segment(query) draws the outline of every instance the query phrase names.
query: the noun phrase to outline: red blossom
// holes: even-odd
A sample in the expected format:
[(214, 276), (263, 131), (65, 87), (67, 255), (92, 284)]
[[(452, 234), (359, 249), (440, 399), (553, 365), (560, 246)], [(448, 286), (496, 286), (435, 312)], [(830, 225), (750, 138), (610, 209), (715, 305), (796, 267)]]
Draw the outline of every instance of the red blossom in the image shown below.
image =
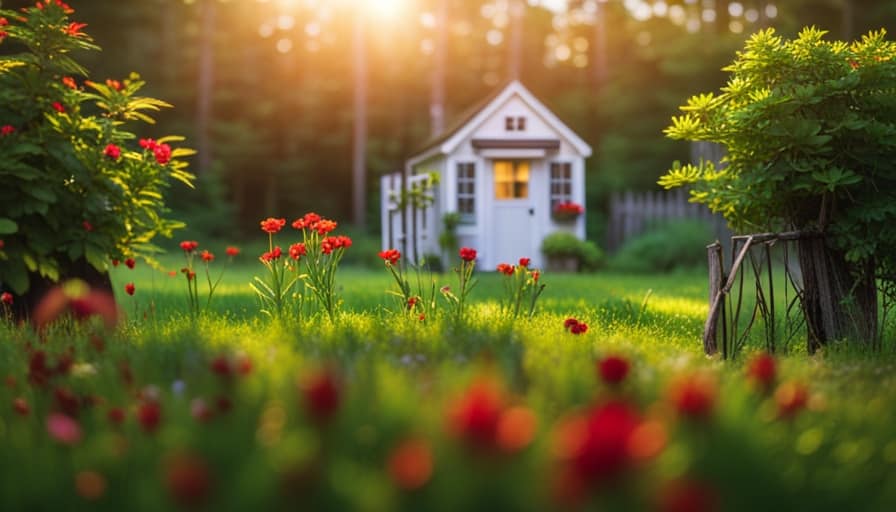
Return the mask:
[(111, 424), (115, 425), (119, 425), (123, 423), (125, 419), (125, 413), (124, 409), (116, 407), (108, 409), (107, 415), (107, 419)]
[(572, 317), (570, 317), (565, 320), (564, 321), (563, 325), (566, 330), (570, 330), (573, 326), (577, 325), (579, 322), (578, 320)]
[(75, 90), (77, 90), (78, 87), (76, 82), (73, 77), (68, 76), (64, 76), (61, 81), (64, 85), (69, 88)]
[(179, 244), (181, 249), (188, 253), (193, 252), (199, 246), (198, 242), (194, 241), (183, 241)]
[(4, 17), (0, 17), (0, 27), (9, 25), (9, 24), (8, 20)]
[(3, 292), (0, 296), (0, 302), (1, 302), (5, 305), (9, 306), (13, 305), (14, 301), (14, 299), (13, 295), (9, 292)]
[(112, 266), (114, 267), (118, 267), (119, 263), (120, 263), (118, 259), (114, 259), (114, 257), (111, 261)]
[(63, 113), (67, 112), (63, 104), (57, 101), (52, 103), (52, 108), (55, 110), (59, 113)]
[(390, 249), (379, 252), (379, 257), (389, 264), (395, 266), (399, 260), (402, 254), (398, 250), (394, 249)]
[(489, 449), (494, 448), (497, 440), (498, 428), (504, 406), (502, 397), (496, 385), (488, 380), (481, 380), (473, 384), (450, 408), (448, 414), (448, 431), (466, 442), (473, 447), (483, 449)]
[(415, 296), (411, 296), (413, 297), (409, 297), (407, 301), (407, 305), (408, 309), (413, 309), (417, 303), (419, 299)]
[(320, 219), (310, 228), (317, 231), (319, 235), (324, 235), (331, 232), (336, 229), (338, 225), (335, 221), (327, 219)]
[(82, 225), (83, 229), (88, 232), (92, 232), (94, 228), (92, 224), (89, 221), (85, 220), (82, 223)]
[(162, 144), (158, 144), (152, 149), (153, 155), (157, 163), (161, 165), (164, 165), (170, 162), (172, 155), (172, 151), (169, 145), (164, 143)]
[(72, 22), (63, 30), (65, 34), (70, 36), (77, 37), (87, 35), (80, 31), (88, 25), (86, 23)]
[(141, 402), (136, 412), (136, 418), (142, 429), (147, 433), (154, 433), (158, 428), (161, 422), (161, 407), (156, 401), (152, 400)]
[(54, 390), (54, 399), (56, 406), (60, 412), (72, 417), (76, 417), (80, 411), (81, 405), (81, 401), (78, 396), (68, 389), (66, 388), (60, 387), (55, 389)]
[(303, 381), (301, 387), (306, 412), (318, 423), (325, 423), (335, 415), (339, 408), (341, 401), (341, 392), (339, 382), (334, 372), (327, 370), (322, 370), (307, 376)]
[(139, 139), (139, 144), (141, 148), (148, 150), (153, 151), (158, 145), (155, 140), (149, 138)]
[(508, 276), (512, 276), (514, 273), (514, 266), (506, 263), (500, 263), (497, 267), (497, 271)]
[(716, 492), (704, 483), (684, 479), (666, 483), (660, 493), (658, 507), (659, 512), (711, 512), (719, 510), (718, 499)]
[(104, 155), (114, 160), (118, 160), (121, 155), (121, 149), (117, 145), (110, 143), (105, 147), (104, 151)]
[(260, 224), (262, 230), (270, 234), (273, 234), (278, 232), (285, 226), (286, 222), (284, 218), (277, 219), (270, 217), (266, 219), (261, 221)]
[(47, 356), (45, 352), (41, 350), (37, 350), (32, 353), (29, 359), (28, 379), (31, 384), (40, 387), (45, 385), (53, 375), (53, 371), (49, 367), (47, 363)]
[(570, 326), (569, 332), (576, 335), (585, 333), (588, 329), (587, 323), (581, 321), (577, 321), (574, 325)]
[(477, 256), (477, 252), (475, 249), (467, 247), (462, 247), (459, 251), (459, 255), (462, 260), (466, 262), (470, 262), (475, 260)]
[(566, 215), (581, 215), (584, 211), (584, 207), (577, 203), (569, 201), (561, 202), (556, 204), (553, 210), (555, 214)]
[(674, 383), (670, 389), (670, 400), (677, 411), (684, 416), (696, 419), (705, 419), (709, 417), (715, 405), (716, 387), (715, 380), (708, 375), (700, 374), (694, 374), (681, 379)]
[(0, 43), (4, 39), (9, 36), (8, 32), (0, 30)]
[(211, 361), (210, 366), (211, 371), (217, 375), (221, 377), (229, 377), (232, 375), (233, 371), (231, 364), (228, 358), (224, 356), (217, 356)]
[(112, 79), (107, 79), (105, 82), (108, 87), (117, 91), (121, 91), (123, 87), (122, 83), (120, 81)]
[(540, 277), (540, 271), (536, 270), (533, 270), (532, 273), (532, 277), (534, 282), (537, 283)]
[(171, 498), (179, 505), (189, 508), (198, 508), (206, 501), (210, 493), (212, 486), (210, 471), (208, 466), (203, 459), (195, 455), (189, 454), (180, 454), (170, 458), (167, 462), (165, 468), (165, 484)]
[(297, 219), (292, 223), (292, 227), (298, 230), (311, 229), (315, 229), (317, 223), (322, 219), (319, 215), (313, 212), (310, 212), (305, 214), (302, 218)]
[(282, 255), (282, 251), (279, 246), (275, 246), (272, 251), (267, 252), (263, 253), (260, 259), (265, 262), (270, 262), (278, 260)]
[(530, 258), (525, 257), (521, 258), (520, 258), (518, 263), (520, 267), (528, 267), (530, 263)]
[(617, 356), (608, 356), (598, 361), (598, 369), (601, 380), (608, 384), (615, 385), (621, 383), (628, 375), (630, 368), (630, 363), (625, 358)]
[(801, 383), (789, 382), (780, 386), (775, 393), (775, 400), (777, 404), (779, 417), (786, 419), (792, 419), (797, 413), (806, 408), (809, 399), (809, 395), (807, 387)]
[(124, 263), (130, 269), (131, 269), (135, 268), (136, 262), (133, 258), (127, 258)]
[(387, 470), (394, 483), (400, 488), (406, 490), (412, 490), (420, 488), (428, 482), (432, 474), (433, 468), (433, 455), (429, 444), (425, 439), (411, 438), (401, 442), (392, 450), (387, 463)]
[(133, 296), (135, 292), (135, 285), (132, 283), (127, 283), (124, 288), (126, 293), (131, 296)]
[(232, 246), (228, 246), (225, 251), (228, 256), (230, 257), (234, 257), (240, 254), (240, 249), (236, 247)]
[(747, 378), (764, 390), (770, 389), (774, 382), (776, 375), (776, 363), (774, 357), (767, 353), (762, 353), (753, 357), (748, 364), (747, 369)]
[(24, 398), (19, 397), (13, 400), (13, 410), (21, 416), (28, 416), (30, 412), (30, 406)]
[(0, 136), (6, 136), (10, 135), (16, 131), (16, 128), (11, 125), (6, 125), (0, 126)]
[(304, 243), (294, 243), (289, 248), (289, 255), (293, 260), (297, 260), (306, 255), (306, 247)]
[(251, 373), (253, 368), (252, 361), (248, 356), (241, 356), (237, 358), (235, 366), (236, 368), (236, 372), (242, 376), (247, 376)]
[(203, 250), (200, 255), (201, 259), (205, 262), (212, 262), (215, 258), (214, 254), (210, 252), (207, 250)]
[(52, 413), (48, 415), (46, 422), (46, 428), (51, 437), (56, 441), (62, 444), (69, 445), (73, 445), (79, 443), (82, 438), (82, 430), (79, 423), (72, 418), (64, 414), (58, 413)]

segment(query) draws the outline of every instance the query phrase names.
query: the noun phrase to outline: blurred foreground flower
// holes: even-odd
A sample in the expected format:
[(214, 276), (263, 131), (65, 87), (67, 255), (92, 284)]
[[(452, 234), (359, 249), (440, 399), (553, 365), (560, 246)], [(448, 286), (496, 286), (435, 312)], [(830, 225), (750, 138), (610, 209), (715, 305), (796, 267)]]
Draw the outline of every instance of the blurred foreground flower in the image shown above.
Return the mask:
[(416, 438), (409, 438), (398, 444), (390, 454), (387, 464), (388, 473), (397, 486), (406, 490), (412, 490), (420, 488), (428, 482), (433, 472), (433, 458), (431, 449), (427, 440)]
[(707, 374), (693, 374), (680, 379), (673, 383), (670, 388), (669, 397), (673, 406), (681, 415), (695, 419), (706, 419), (711, 415), (715, 405), (716, 389), (716, 380)]
[(100, 290), (92, 290), (85, 282), (78, 280), (71, 280), (51, 289), (41, 300), (35, 309), (32, 319), (37, 329), (41, 330), (67, 312), (71, 312), (75, 318), (82, 319), (97, 316), (101, 318), (106, 328), (111, 329), (116, 325), (119, 317), (119, 311), (111, 294)]
[(186, 453), (170, 456), (165, 465), (165, 483), (170, 496), (177, 504), (187, 507), (199, 507), (206, 501), (210, 493), (212, 485), (210, 471), (205, 461), (197, 455)]
[(628, 375), (630, 368), (630, 364), (625, 358), (618, 356), (607, 356), (600, 360), (597, 365), (600, 378), (605, 384), (616, 385), (622, 382)]

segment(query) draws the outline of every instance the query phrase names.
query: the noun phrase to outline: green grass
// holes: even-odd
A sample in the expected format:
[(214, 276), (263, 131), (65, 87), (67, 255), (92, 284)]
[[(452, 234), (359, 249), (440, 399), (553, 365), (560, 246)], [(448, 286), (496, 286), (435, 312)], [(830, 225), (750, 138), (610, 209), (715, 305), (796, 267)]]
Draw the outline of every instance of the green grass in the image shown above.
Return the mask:
[[(663, 424), (669, 440), (653, 460), (631, 465), (615, 478), (588, 484), (583, 504), (623, 510), (654, 509), (669, 481), (696, 480), (729, 510), (882, 510), (896, 502), (896, 404), (893, 349), (874, 355), (836, 345), (810, 358), (796, 345), (779, 362), (779, 382), (800, 381), (811, 390), (807, 408), (788, 421), (778, 417), (774, 396), (759, 393), (745, 382), (743, 360), (728, 362), (703, 356), (700, 336), (707, 309), (705, 274), (698, 272), (644, 276), (613, 274), (543, 276), (546, 288), (535, 317), (513, 321), (500, 314), (501, 275), (483, 274), (473, 294), (467, 322), (460, 327), (437, 315), (422, 323), (404, 314), (386, 291), (393, 285), (389, 273), (341, 268), (338, 283), (345, 304), (335, 323), (320, 315), (275, 323), (263, 315), (247, 283), (264, 269), (256, 263), (229, 267), (208, 313), (193, 322), (187, 312), (184, 279), (142, 267), (113, 270), (116, 294), (128, 317), (117, 331), (107, 336), (101, 354), (90, 344), (91, 326), (66, 322), (50, 329), (43, 345), (29, 328), (0, 327), (0, 376), (11, 376), (16, 384), (0, 388), (0, 507), (4, 510), (44, 509), (153, 510), (176, 508), (169, 480), (171, 466), (185, 451), (202, 460), (210, 479), (203, 503), (210, 510), (302, 508), (320, 510), (541, 510), (563, 508), (554, 494), (564, 466), (555, 456), (559, 425), (572, 414), (614, 398), (631, 403), (641, 417)], [(484, 375), (500, 383), (506, 404), (531, 408), (538, 420), (535, 438), (517, 453), (505, 453), (461, 440), (445, 426), (453, 403)], [(385, 467), (395, 445), (410, 435), (428, 440), (434, 469), (425, 486), (410, 492), (397, 487)], [(52, 393), (57, 386), (103, 400), (78, 412), (85, 438), (73, 447), (60, 446), (49, 439), (44, 424), (48, 412), (59, 406)], [(712, 376), (716, 396), (710, 417), (695, 420), (680, 416), (670, 396), (675, 380), (701, 372)], [(343, 387), (337, 414), (327, 423), (315, 422), (302, 397), (302, 385), (321, 368), (334, 372)], [(75, 370), (43, 388), (28, 384), (28, 343), (55, 356), (73, 347)], [(632, 372), (619, 390), (599, 382), (594, 361), (608, 354), (620, 354), (631, 362)], [(246, 354), (254, 367), (249, 377), (219, 378), (208, 369), (215, 356)], [(133, 414), (149, 390), (158, 394), (163, 413), (160, 429), (153, 434), (143, 432)], [(87, 470), (100, 473), (108, 485), (102, 497), (90, 503), (77, 493), (74, 475)], [(213, 406), (224, 396), (233, 406), (204, 424), (191, 418), (191, 402), (198, 398)], [(565, 332), (562, 321), (571, 315), (590, 324), (587, 333), (577, 336)], [(105, 417), (110, 407), (123, 407), (129, 415), (122, 427), (110, 427)], [(23, 397), (33, 408), (27, 417), (17, 416), (8, 405)], [(125, 360), (135, 376), (132, 387), (122, 381), (120, 368)], [(137, 285), (135, 297), (123, 295), (125, 282)], [(437, 284), (455, 284), (452, 274), (437, 276)], [(166, 268), (178, 269), (179, 260), (165, 260)], [(754, 339), (744, 358), (760, 345)]]

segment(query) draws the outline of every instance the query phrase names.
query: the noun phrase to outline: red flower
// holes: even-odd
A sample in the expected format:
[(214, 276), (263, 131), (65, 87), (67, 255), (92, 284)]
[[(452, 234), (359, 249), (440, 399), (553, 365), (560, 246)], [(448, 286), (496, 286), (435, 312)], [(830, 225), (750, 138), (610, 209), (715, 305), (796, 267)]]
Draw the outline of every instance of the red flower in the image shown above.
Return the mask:
[(62, 444), (71, 445), (77, 444), (82, 439), (82, 430), (78, 422), (72, 418), (64, 414), (58, 413), (52, 413), (48, 415), (46, 422), (46, 428), (51, 437), (58, 442)]
[(147, 150), (153, 151), (158, 145), (153, 139), (149, 138), (141, 139), (140, 138), (139, 143), (140, 147)]
[(532, 277), (534, 282), (537, 283), (539, 279), (540, 275), (540, 272), (537, 270), (533, 270), (532, 273)]
[(122, 83), (120, 81), (112, 79), (107, 79), (105, 82), (107, 86), (117, 91), (121, 91), (123, 87)]
[(296, 229), (302, 230), (307, 229), (315, 229), (317, 223), (322, 219), (318, 214), (311, 212), (305, 214), (302, 218), (296, 220), (292, 223), (292, 227)]
[(65, 107), (59, 102), (57, 101), (52, 104), (52, 108), (58, 112), (59, 113), (65, 113), (66, 111)]
[(137, 420), (144, 432), (153, 433), (158, 429), (161, 421), (161, 408), (159, 404), (153, 400), (141, 402), (136, 413)]
[(411, 296), (413, 297), (409, 297), (407, 301), (407, 305), (408, 309), (413, 309), (416, 304), (417, 304), (418, 300), (419, 299), (415, 296)]
[(566, 330), (570, 330), (571, 328), (579, 323), (577, 319), (570, 317), (564, 321), (563, 325)]
[(418, 489), (428, 482), (432, 474), (433, 468), (433, 458), (431, 449), (428, 442), (423, 439), (410, 438), (403, 441), (392, 450), (387, 463), (387, 469), (390, 476), (397, 486), (406, 490)]
[(9, 36), (8, 32), (0, 30), (0, 43), (4, 39)]
[(676, 410), (682, 415), (697, 419), (704, 419), (710, 416), (715, 405), (716, 385), (715, 380), (705, 374), (695, 374), (679, 380), (671, 386), (670, 399)]
[(379, 257), (389, 264), (395, 266), (399, 260), (402, 254), (398, 250), (394, 249), (390, 249), (379, 252)]
[(228, 246), (225, 251), (228, 256), (230, 257), (234, 257), (240, 254), (240, 249), (236, 247), (232, 246)]
[(473, 384), (451, 407), (448, 414), (448, 431), (463, 439), (470, 445), (477, 448), (493, 448), (496, 443), (501, 414), (504, 407), (503, 400), (497, 386), (487, 380), (482, 380)]
[(9, 292), (3, 292), (0, 296), (0, 302), (1, 302), (6, 305), (10, 306), (14, 304), (14, 299), (13, 295)]
[(8, 20), (4, 17), (0, 17), (0, 27), (5, 26), (6, 26), (9, 24)]
[(306, 411), (312, 419), (320, 423), (325, 423), (334, 416), (340, 406), (341, 398), (341, 393), (337, 378), (332, 371), (320, 371), (305, 378), (301, 386)]
[(133, 296), (135, 292), (135, 285), (132, 283), (127, 283), (124, 288), (126, 293), (131, 296)]
[(277, 260), (281, 257), (282, 251), (279, 246), (275, 246), (272, 251), (267, 252), (263, 253), (260, 259), (265, 262), (269, 262)]
[(570, 326), (569, 332), (576, 335), (585, 333), (588, 329), (588, 325), (584, 322), (578, 321), (575, 324)]
[(556, 204), (553, 210), (555, 214), (575, 216), (584, 213), (584, 207), (575, 202), (567, 201), (565, 202), (561, 202)]
[(117, 267), (119, 265), (119, 261), (120, 260), (112, 258), (111, 263), (113, 267)]
[(119, 425), (123, 423), (125, 418), (125, 411), (121, 408), (114, 407), (109, 409), (107, 413), (107, 419), (111, 424), (115, 425)]
[(59, 411), (72, 417), (76, 417), (78, 415), (81, 405), (81, 401), (78, 396), (68, 389), (62, 387), (54, 389), (54, 399), (59, 410)]
[(82, 223), (82, 225), (83, 229), (88, 232), (92, 232), (94, 228), (93, 227), (93, 226), (89, 221), (85, 220)]
[(178, 454), (167, 461), (165, 472), (165, 484), (172, 499), (179, 505), (189, 508), (198, 508), (206, 501), (211, 490), (212, 485), (210, 471), (203, 459), (191, 454)]
[(180, 246), (185, 252), (189, 253), (195, 250), (198, 246), (198, 242), (194, 241), (181, 241)]
[(170, 162), (172, 155), (171, 147), (167, 144), (158, 144), (152, 149), (154, 157), (158, 164), (164, 165)]
[(524, 257), (519, 259), (519, 266), (524, 267), (528, 267), (530, 263), (530, 258), (529, 258)]
[(72, 22), (63, 30), (68, 36), (78, 37), (86, 35), (80, 30), (87, 26), (87, 23)]
[(247, 356), (240, 356), (236, 362), (236, 372), (243, 376), (247, 376), (251, 373), (253, 368), (251, 359)]
[(54, 374), (47, 364), (47, 357), (45, 352), (41, 350), (37, 350), (30, 355), (29, 362), (28, 379), (31, 384), (37, 386), (44, 386)]
[(464, 247), (459, 250), (459, 256), (463, 261), (470, 262), (476, 259), (477, 255), (476, 250), (468, 247)]
[(264, 220), (260, 222), (261, 228), (264, 231), (270, 234), (273, 234), (278, 232), (285, 226), (286, 222), (284, 218), (276, 219), (271, 217)]
[(68, 76), (62, 78), (62, 83), (67, 87), (76, 91), (78, 87), (76, 82), (72, 77)]
[(660, 512), (711, 512), (719, 510), (717, 494), (705, 484), (699, 482), (686, 480), (678, 480), (666, 484), (661, 491), (658, 508)]
[(514, 268), (513, 266), (506, 263), (500, 263), (497, 267), (497, 271), (506, 275), (511, 276), (512, 276), (514, 272)]
[(211, 361), (210, 366), (211, 371), (217, 375), (221, 377), (231, 377), (233, 370), (231, 364), (227, 357), (223, 356), (218, 356)]
[(774, 382), (776, 374), (776, 363), (774, 357), (766, 353), (761, 353), (752, 358), (748, 364), (747, 371), (747, 378), (764, 390), (768, 390)]
[(10, 135), (16, 131), (15, 127), (11, 125), (3, 125), (0, 129), (0, 136), (6, 136)]
[(775, 392), (775, 400), (777, 404), (779, 417), (786, 419), (790, 419), (807, 406), (809, 397), (808, 389), (801, 383), (790, 382), (781, 385)]
[(124, 263), (129, 269), (133, 269), (134, 268), (136, 263), (134, 259), (132, 258), (127, 258)]
[(200, 255), (201, 259), (206, 262), (210, 262), (214, 260), (215, 257), (213, 253), (212, 253), (207, 250), (203, 250), (201, 254)]
[[(67, 4), (61, 0), (53, 0), (53, 4), (49, 1), (45, 4), (49, 7), (55, 4), (58, 7), (66, 14), (71, 14), (75, 11)], [(43, 10), (44, 8), (43, 2), (38, 1), (36, 6), (39, 10)]]
[(121, 149), (117, 145), (110, 143), (105, 147), (104, 151), (104, 155), (114, 160), (118, 160), (121, 155)]
[(289, 248), (289, 255), (292, 259), (297, 260), (306, 255), (306, 247), (304, 243), (298, 243), (292, 244)]
[(624, 358), (617, 356), (608, 356), (598, 362), (598, 366), (599, 374), (604, 383), (613, 385), (621, 383), (625, 379), (629, 372), (630, 368), (629, 362)]
[(18, 414), (22, 416), (27, 416), (30, 412), (30, 407), (28, 403), (22, 398), (16, 398), (13, 402), (13, 410)]

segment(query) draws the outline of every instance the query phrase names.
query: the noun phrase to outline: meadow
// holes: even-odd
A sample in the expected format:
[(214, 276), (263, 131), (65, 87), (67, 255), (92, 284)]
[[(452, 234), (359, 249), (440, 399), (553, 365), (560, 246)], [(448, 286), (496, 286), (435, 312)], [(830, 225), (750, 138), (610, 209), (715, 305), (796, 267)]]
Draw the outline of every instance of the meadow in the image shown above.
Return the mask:
[[(321, 313), (275, 320), (261, 313), (249, 283), (265, 269), (247, 253), (228, 267), (223, 258), (211, 263), (213, 281), (221, 268), (227, 268), (207, 311), (191, 316), (180, 255), (163, 258), (161, 269), (116, 267), (111, 270), (118, 303), (125, 316), (113, 331), (64, 319), (41, 332), (7, 323), (0, 327), (0, 373), (6, 380), (0, 391), (0, 507), (4, 510), (159, 510), (181, 508), (202, 510), (291, 509), (318, 510), (757, 510), (884, 510), (896, 502), (896, 402), (892, 346), (869, 354), (835, 344), (810, 358), (796, 341), (773, 358), (760, 356), (756, 339), (734, 362), (703, 356), (700, 336), (707, 309), (706, 275), (699, 270), (659, 275), (587, 274), (543, 274), (544, 292), (533, 317), (512, 318), (500, 306), (505, 275), (480, 271), (463, 323), (451, 321), (442, 302), (423, 322), (387, 291), (395, 286), (387, 269), (340, 268), (335, 289), (344, 302), (334, 320)], [(575, 335), (564, 324), (569, 317), (587, 324), (587, 331)], [(451, 272), (433, 276), (436, 286), (457, 284)], [(204, 308), (205, 275), (197, 265), (199, 297)], [(123, 292), (127, 283), (134, 283), (134, 295)]]

